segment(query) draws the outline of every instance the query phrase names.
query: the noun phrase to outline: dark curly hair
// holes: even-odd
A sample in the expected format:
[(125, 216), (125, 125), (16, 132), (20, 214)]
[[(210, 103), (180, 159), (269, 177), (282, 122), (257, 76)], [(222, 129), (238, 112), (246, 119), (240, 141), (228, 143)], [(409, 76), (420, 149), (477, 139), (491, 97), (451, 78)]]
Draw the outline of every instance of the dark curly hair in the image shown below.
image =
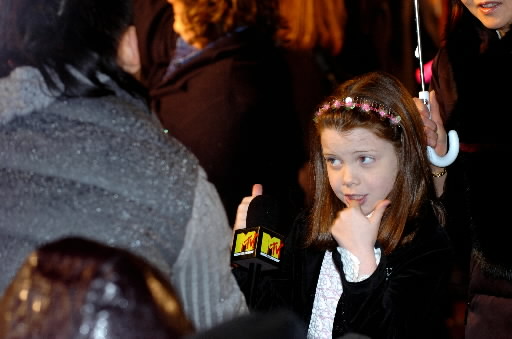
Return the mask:
[(207, 43), (213, 41), (238, 27), (245, 26), (255, 27), (261, 31), (274, 35), (281, 24), (281, 19), (279, 15), (278, 0), (218, 0), (214, 1), (210, 0), (177, 0), (182, 2), (187, 9), (186, 14), (186, 21), (190, 24), (190, 28), (201, 43)]

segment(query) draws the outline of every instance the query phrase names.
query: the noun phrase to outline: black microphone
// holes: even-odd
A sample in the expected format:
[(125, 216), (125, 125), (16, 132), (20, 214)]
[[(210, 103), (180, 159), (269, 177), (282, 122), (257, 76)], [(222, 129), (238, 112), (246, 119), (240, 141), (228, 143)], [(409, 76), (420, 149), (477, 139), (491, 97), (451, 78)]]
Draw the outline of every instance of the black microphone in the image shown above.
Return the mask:
[(281, 259), (281, 249), (284, 245), (284, 237), (280, 234), (272, 230), (277, 227), (278, 219), (278, 205), (276, 200), (270, 196), (266, 195), (259, 195), (252, 200), (248, 207), (246, 221), (246, 228), (235, 231), (233, 239), (231, 259), (232, 263), (237, 264), (248, 269), (249, 292), (246, 296), (249, 308), (253, 310), (256, 306), (255, 288), (261, 271), (276, 269)]
[(277, 201), (272, 196), (266, 195), (259, 195), (252, 200), (248, 207), (246, 222), (246, 228), (235, 231), (233, 239), (231, 262), (244, 267), (249, 268), (255, 264), (258, 266), (257, 270), (268, 270), (277, 268), (281, 259), (281, 250), (284, 245), (284, 237), (279, 233), (274, 231), (278, 226), (279, 214)]

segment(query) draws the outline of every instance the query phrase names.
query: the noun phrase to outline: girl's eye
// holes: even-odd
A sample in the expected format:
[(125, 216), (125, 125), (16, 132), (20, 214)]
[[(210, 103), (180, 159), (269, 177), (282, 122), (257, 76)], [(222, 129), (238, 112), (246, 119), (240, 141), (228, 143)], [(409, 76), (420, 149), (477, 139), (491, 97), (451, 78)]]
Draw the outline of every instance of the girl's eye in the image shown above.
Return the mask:
[(334, 167), (342, 165), (341, 164), (340, 160), (333, 157), (324, 157), (325, 161), (330, 165)]
[(367, 156), (363, 156), (359, 159), (361, 159), (361, 163), (363, 164), (367, 164), (372, 163), (375, 159), (373, 157)]

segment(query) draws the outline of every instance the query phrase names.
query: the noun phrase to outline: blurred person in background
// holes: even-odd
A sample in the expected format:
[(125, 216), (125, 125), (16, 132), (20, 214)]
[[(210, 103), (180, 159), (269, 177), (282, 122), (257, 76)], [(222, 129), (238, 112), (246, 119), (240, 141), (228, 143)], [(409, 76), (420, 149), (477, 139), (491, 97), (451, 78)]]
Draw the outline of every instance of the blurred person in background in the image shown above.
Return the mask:
[[(347, 14), (344, 0), (281, 0), (279, 9), (283, 19), (283, 23), (278, 32), (279, 40), (282, 45), (285, 58), (292, 77), (294, 108), (301, 121), (304, 143), (307, 148), (311, 126), (310, 122), (312, 113), (323, 99), (330, 94), (345, 77), (345, 67), (350, 68), (351, 66), (340, 63), (338, 59), (343, 49), (345, 37), (345, 27), (347, 20)], [(300, 172), (299, 181), (305, 193), (305, 206), (311, 205), (312, 200), (312, 184), (310, 180), (308, 163), (306, 161)], [(308, 149), (305, 154), (309, 154)]]
[[(167, 130), (194, 153), (216, 187), (226, 209), (231, 225), (233, 225), (239, 200), (249, 191), (254, 183), (264, 184), (268, 194), (272, 195), (279, 201), (282, 221), (279, 225), (286, 225), (302, 206), (303, 193), (298, 183), (298, 171), (304, 160), (304, 149), (299, 119), (294, 110), (291, 78), (276, 39), (276, 34), (281, 22), (277, 0), (170, 0), (166, 15), (162, 14), (165, 8), (162, 3), (152, 6), (153, 2), (136, 1), (135, 21), (141, 50), (150, 51), (148, 57), (157, 63), (142, 59), (141, 81), (148, 87), (151, 105)], [(165, 39), (174, 39), (160, 32), (173, 29), (178, 36), (173, 48), (163, 50), (156, 47), (159, 43), (153, 36), (161, 36)], [(165, 62), (160, 62), (164, 53), (169, 59)], [(173, 20), (168, 19), (172, 10)]]
[(456, 247), (462, 272), (468, 274), (466, 293), (465, 338), (510, 338), (512, 330), (512, 257), (509, 252), (512, 231), (508, 219), (509, 199), (502, 194), (511, 191), (510, 171), (504, 161), (511, 153), (510, 127), (512, 123), (510, 112), (506, 101), (511, 92), (512, 64), (512, 0), (496, 2), (479, 2), (471, 0), (452, 0), (450, 8), (450, 14), (442, 46), (434, 60), (432, 68), (430, 111), (423, 109), (425, 124), (429, 133), (429, 143), (439, 155), (444, 155), (448, 148), (446, 130), (456, 130), (460, 141), (460, 151), (455, 162), (445, 169), (447, 175), (437, 178), (448, 217), (447, 228)]
[(230, 228), (218, 194), (195, 157), (179, 142), (165, 133), (156, 116), (151, 113), (145, 99), (145, 90), (128, 72), (136, 74), (140, 63), (132, 14), (132, 3), (128, 0), (47, 0), (36, 5), (30, 0), (0, 0), (0, 137), (0, 291), (4, 290), (28, 254), (41, 244), (66, 236), (80, 236), (130, 250), (143, 257), (165, 274), (171, 281), (182, 301), (185, 312), (197, 329), (203, 329), (248, 312), (245, 299), (231, 273), (229, 250)]

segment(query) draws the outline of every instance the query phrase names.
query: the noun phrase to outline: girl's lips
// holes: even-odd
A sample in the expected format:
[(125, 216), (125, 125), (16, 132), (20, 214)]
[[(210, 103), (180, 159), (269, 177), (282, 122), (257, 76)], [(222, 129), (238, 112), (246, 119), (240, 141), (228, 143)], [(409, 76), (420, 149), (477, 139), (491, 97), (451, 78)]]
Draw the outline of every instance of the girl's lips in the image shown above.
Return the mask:
[(345, 199), (348, 201), (358, 201), (359, 205), (362, 205), (366, 200), (366, 195), (345, 195)]

